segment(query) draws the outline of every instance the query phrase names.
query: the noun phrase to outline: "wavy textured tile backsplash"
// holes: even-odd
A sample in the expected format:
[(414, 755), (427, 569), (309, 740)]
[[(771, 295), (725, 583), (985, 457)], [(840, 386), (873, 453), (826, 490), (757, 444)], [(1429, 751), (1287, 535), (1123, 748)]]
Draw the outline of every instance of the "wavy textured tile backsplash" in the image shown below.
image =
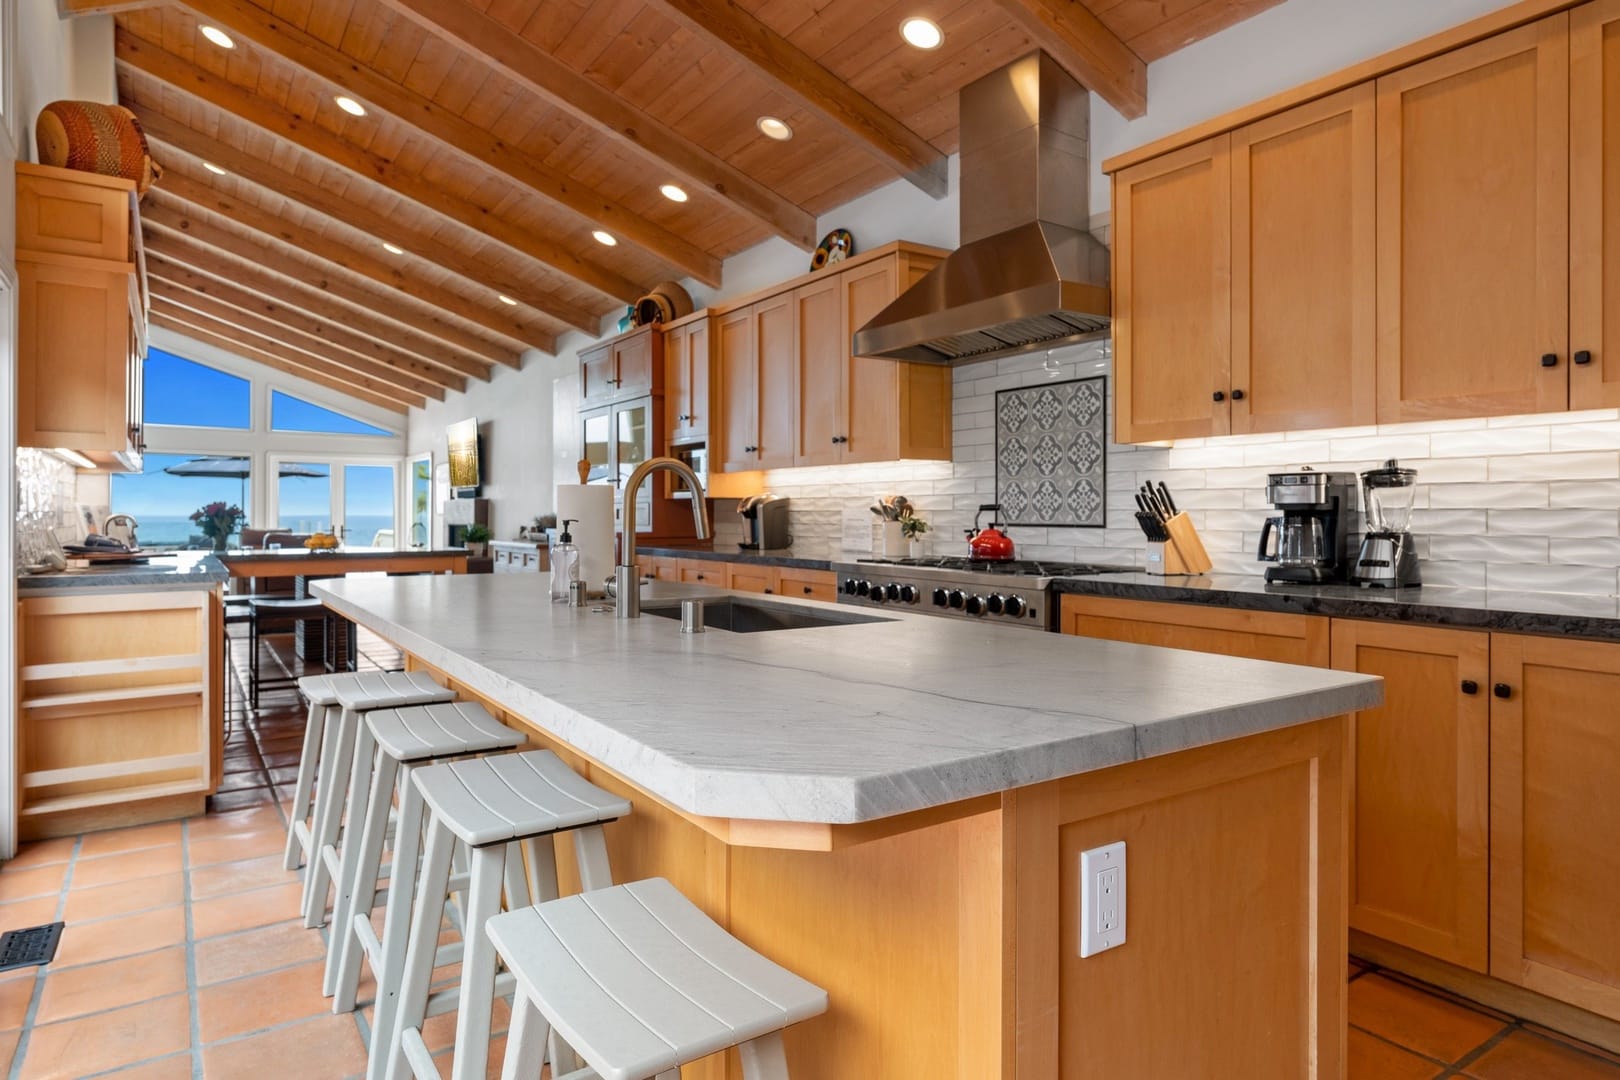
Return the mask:
[[(1180, 441), (1169, 447), (1126, 447), (1109, 443), (1107, 527), (1099, 529), (1018, 527), (1011, 530), (1022, 556), (1141, 564), (1144, 551), (1131, 494), (1143, 480), (1164, 480), (1199, 528), (1218, 572), (1262, 573), (1254, 555), (1268, 506), (1263, 493), (1267, 472), (1298, 465), (1358, 472), (1394, 456), (1419, 472), (1414, 521), (1426, 584), (1603, 595), (1620, 594), (1620, 410), (1595, 411)], [(836, 545), (844, 535), (860, 535), (872, 518), (866, 509), (874, 495), (905, 493), (934, 526), (923, 550), (941, 554), (963, 551), (962, 536), (980, 503), (995, 502), (994, 433), (996, 390), (1053, 379), (1041, 353), (958, 368), (954, 373), (954, 461), (895, 463), (770, 471), (765, 475), (769, 490), (791, 497), (790, 520), (796, 541)], [(1111, 370), (1105, 347), (1092, 343), (1054, 353), (1056, 379), (1077, 378)], [(718, 541), (730, 544), (741, 534), (735, 514), (721, 512)]]

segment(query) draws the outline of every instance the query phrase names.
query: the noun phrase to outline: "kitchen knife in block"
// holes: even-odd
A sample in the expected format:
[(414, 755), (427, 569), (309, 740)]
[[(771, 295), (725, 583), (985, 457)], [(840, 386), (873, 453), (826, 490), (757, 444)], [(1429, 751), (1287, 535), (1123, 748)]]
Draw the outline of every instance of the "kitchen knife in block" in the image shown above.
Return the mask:
[[(1166, 545), (1167, 549), (1173, 549), (1182, 568), (1178, 570), (1166, 568), (1165, 573), (1202, 574), (1212, 569), (1212, 562), (1194, 526), (1186, 512), (1174, 514), (1163, 524), (1170, 537), (1170, 543)], [(1170, 551), (1166, 550), (1166, 563), (1171, 562)]]

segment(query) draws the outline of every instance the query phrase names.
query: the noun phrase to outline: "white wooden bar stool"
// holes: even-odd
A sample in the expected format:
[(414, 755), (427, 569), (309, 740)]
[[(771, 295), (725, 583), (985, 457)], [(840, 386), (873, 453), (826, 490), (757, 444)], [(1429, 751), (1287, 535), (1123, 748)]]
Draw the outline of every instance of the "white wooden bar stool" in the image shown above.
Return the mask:
[(350, 674), (321, 674), (302, 677), (298, 682), (298, 690), (308, 703), (306, 726), (292, 804), (288, 815), (289, 823), (283, 867), (291, 872), (309, 859), (312, 848), (309, 819), (314, 781), (329, 713), (340, 708), (334, 680), (347, 680), (357, 677)]
[[(630, 803), (582, 779), (551, 751), (537, 750), (431, 766), (415, 772), (414, 781), (429, 812), (427, 847), (416, 889), (396, 1009), (386, 1029), (374, 1023), (368, 1077), (400, 1080), (412, 1071), (421, 1080), (439, 1076), (419, 1032), (427, 1016), (458, 1009), (453, 1080), (483, 1080), (486, 1074), (493, 996), (513, 992), (510, 974), (496, 980), (494, 952), (483, 925), (500, 911), (503, 881), (510, 908), (558, 896), (553, 836), (571, 830), (583, 889), (589, 890), (612, 885), (602, 824), (630, 813)], [(453, 849), (458, 839), (471, 849), (469, 894), (464, 914), (460, 987), (429, 995)], [(389, 964), (397, 922), (385, 922), (384, 971), (391, 980), (400, 968)], [(520, 841), (530, 874), (526, 881), (516, 851)]]
[(502, 1080), (538, 1080), (548, 1028), (553, 1028), (589, 1066), (552, 1080), (678, 1080), (681, 1065), (736, 1045), (745, 1080), (789, 1080), (781, 1030), (827, 1010), (827, 992), (761, 956), (723, 930), (664, 879), (656, 878), (564, 898), (494, 916), (487, 925), (486, 934), (517, 984)]
[(454, 700), (457, 694), (422, 672), (364, 672), (333, 676), (333, 688), (340, 706), (336, 723), (328, 722), (319, 763), (321, 781), (316, 788), (308, 867), (305, 874), (302, 904), (305, 927), (317, 928), (325, 921), (328, 891), (338, 872), (337, 846), (345, 807), (345, 793), (370, 773), (371, 762), (356, 760), (354, 749), (363, 713)]
[[(475, 702), (458, 701), (367, 713), (356, 741), (356, 758), (370, 761), (375, 747), (375, 765), (364, 783), (350, 792), (351, 822), (357, 841), (343, 845), (325, 975), (325, 992), (334, 995), (334, 1012), (354, 1011), (362, 950), (370, 964), (379, 990), (378, 1010), (384, 1010), (381, 987), (391, 986), (385, 975), (388, 967), (369, 918), (377, 893), (390, 815), (396, 790), (400, 799), (385, 919), (407, 926), (415, 870), (419, 856), (423, 811), (421, 796), (410, 780), (417, 770), (438, 761), (512, 749), (524, 743), (524, 735), (504, 725)], [(396, 935), (401, 954), (406, 935)], [(392, 879), (394, 869), (400, 873), (397, 889)], [(396, 969), (403, 955), (391, 958)]]

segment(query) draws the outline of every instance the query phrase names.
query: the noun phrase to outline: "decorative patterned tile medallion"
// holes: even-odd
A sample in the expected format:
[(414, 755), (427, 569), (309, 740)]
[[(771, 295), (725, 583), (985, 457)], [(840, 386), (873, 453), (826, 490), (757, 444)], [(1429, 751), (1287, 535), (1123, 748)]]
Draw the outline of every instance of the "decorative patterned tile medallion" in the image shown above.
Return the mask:
[(996, 463), (997, 499), (1002, 509), (1000, 521), (1008, 525), (1086, 527), (1101, 528), (1105, 525), (1106, 495), (1106, 376), (998, 390), (996, 397)]

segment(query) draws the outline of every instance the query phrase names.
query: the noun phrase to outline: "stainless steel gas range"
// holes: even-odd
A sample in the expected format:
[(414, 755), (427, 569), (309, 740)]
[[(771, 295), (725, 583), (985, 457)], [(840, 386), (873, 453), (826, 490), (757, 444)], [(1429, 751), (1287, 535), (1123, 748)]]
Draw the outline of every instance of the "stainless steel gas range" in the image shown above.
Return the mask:
[(890, 607), (920, 613), (979, 622), (999, 627), (1044, 631), (1056, 628), (1056, 607), (1050, 585), (1058, 577), (1134, 571), (1131, 566), (1030, 561), (985, 562), (953, 557), (905, 558), (875, 558), (834, 564), (839, 586), (838, 602), (869, 607)]

